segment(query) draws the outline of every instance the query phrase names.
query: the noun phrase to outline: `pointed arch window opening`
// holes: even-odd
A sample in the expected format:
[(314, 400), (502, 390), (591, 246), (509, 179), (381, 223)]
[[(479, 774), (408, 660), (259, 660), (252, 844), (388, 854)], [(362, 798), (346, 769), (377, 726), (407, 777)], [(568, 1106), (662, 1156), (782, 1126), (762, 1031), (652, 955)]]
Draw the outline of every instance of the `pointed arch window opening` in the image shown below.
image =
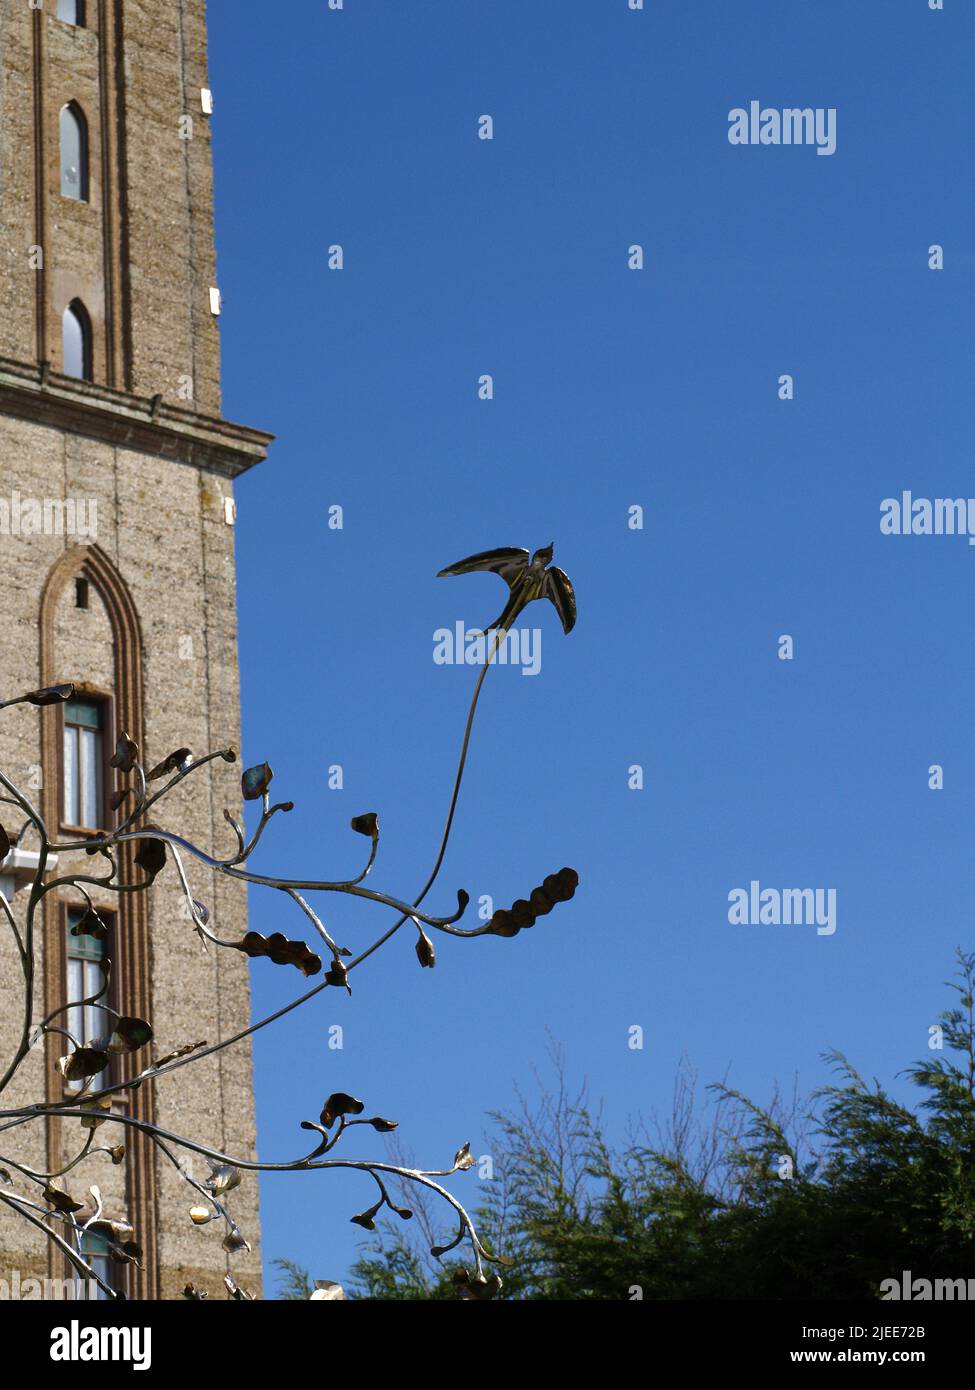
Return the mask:
[(60, 114), (60, 190), (63, 197), (80, 202), (89, 202), (88, 124), (80, 106), (72, 101), (63, 107)]
[(93, 381), (92, 335), (91, 320), (81, 300), (75, 300), (65, 308), (63, 316), (63, 371), (64, 375), (87, 381)]

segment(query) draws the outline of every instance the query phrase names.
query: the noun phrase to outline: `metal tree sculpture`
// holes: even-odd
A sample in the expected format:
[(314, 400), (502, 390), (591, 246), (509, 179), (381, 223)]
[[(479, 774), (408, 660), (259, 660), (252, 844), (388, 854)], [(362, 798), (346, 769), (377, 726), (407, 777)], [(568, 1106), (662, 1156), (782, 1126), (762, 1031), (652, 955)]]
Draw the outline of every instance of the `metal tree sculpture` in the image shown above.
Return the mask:
[[(518, 611), (533, 598), (552, 597), (567, 631), (576, 617), (573, 589), (563, 571), (545, 572), (551, 546), (527, 567), (528, 552), (503, 550), (472, 557), (442, 573), (496, 569), (514, 592), (490, 643), (470, 703), (445, 826), (432, 872), (412, 903), (363, 885), (378, 856), (379, 826), (376, 813), (356, 816), (350, 826), (371, 841), (367, 862), (357, 877), (335, 881), (277, 878), (249, 871), (247, 863), (273, 817), (293, 809), (292, 802), (270, 803), (271, 768), (266, 762), (245, 770), (240, 782), (244, 801), (261, 802), (261, 815), (251, 839), (229, 811), (223, 812), (235, 842), (227, 857), (219, 857), (159, 823), (163, 802), (172, 789), (214, 760), (237, 761), (232, 746), (195, 758), (183, 747), (147, 771), (136, 743), (123, 732), (111, 763), (128, 782), (112, 801), (120, 823), (108, 833), (58, 843), (29, 797), (0, 770), (0, 803), (25, 819), (13, 835), (0, 824), (0, 865), (13, 849), (36, 845), (37, 863), (21, 915), (0, 891), (0, 917), (12, 934), (22, 972), (23, 1025), (18, 1046), (0, 1078), (0, 1098), (30, 1051), (52, 1033), (66, 1040), (56, 1070), (71, 1089), (60, 1099), (0, 1110), (0, 1202), (44, 1233), (78, 1272), (112, 1298), (125, 1297), (101, 1276), (82, 1250), (85, 1233), (100, 1235), (117, 1261), (139, 1263), (143, 1253), (129, 1221), (106, 1216), (98, 1186), (90, 1185), (85, 1201), (76, 1201), (61, 1180), (100, 1152), (122, 1163), (126, 1145), (96, 1146), (95, 1133), (104, 1123), (142, 1132), (197, 1193), (189, 1218), (196, 1224), (225, 1223), (224, 1249), (232, 1253), (249, 1247), (225, 1200), (245, 1172), (350, 1169), (370, 1173), (378, 1187), (377, 1203), (351, 1219), (369, 1230), (383, 1206), (407, 1220), (412, 1213), (393, 1204), (384, 1178), (391, 1176), (430, 1189), (453, 1208), (459, 1223), (455, 1240), (431, 1252), (440, 1257), (469, 1241), (474, 1271), (458, 1270), (454, 1280), (462, 1296), (489, 1300), (502, 1286), (498, 1274), (486, 1275), (484, 1265), (504, 1263), (486, 1251), (463, 1204), (439, 1181), (475, 1164), (467, 1143), (458, 1150), (449, 1168), (421, 1170), (383, 1162), (329, 1156), (349, 1129), (362, 1124), (388, 1133), (397, 1123), (378, 1116), (363, 1117), (364, 1103), (343, 1092), (328, 1096), (318, 1122), (303, 1120), (300, 1127), (319, 1136), (312, 1151), (284, 1163), (269, 1163), (235, 1157), (118, 1109), (133, 1092), (252, 1035), (332, 986), (349, 990), (349, 975), (409, 921), (417, 931), (416, 953), (422, 967), (434, 966), (435, 949), (427, 929), (466, 938), (491, 934), (510, 938), (574, 894), (579, 876), (569, 867), (549, 876), (529, 895), (474, 929), (458, 927), (470, 897), (460, 889), (453, 914), (433, 917), (420, 907), (439, 874), (451, 833), (478, 700), (488, 669)], [(72, 933), (104, 940), (108, 932), (86, 885), (121, 895), (147, 892), (171, 860), (200, 943), (295, 967), (308, 978), (323, 973), (323, 959), (303, 941), (249, 931), (239, 940), (224, 940), (211, 929), (208, 907), (193, 896), (184, 857), (230, 878), (283, 893), (298, 907), (317, 934), (329, 964), (322, 980), (285, 1006), (221, 1042), (187, 1044), (151, 1062), (125, 1083), (94, 1088), (115, 1054), (142, 1052), (154, 1039), (150, 1021), (122, 1015), (108, 1004), (112, 961), (103, 958), (101, 987), (87, 999), (65, 1002), (42, 1019), (33, 1015), (39, 911), (50, 893), (73, 897), (84, 912)], [(304, 895), (309, 893), (347, 894), (397, 913), (394, 923), (357, 956), (338, 945)], [(14, 1157), (18, 1129), (56, 1117), (80, 1120), (86, 1136), (78, 1154), (56, 1171), (40, 1171)], [(82, 1043), (65, 1026), (70, 1008), (96, 1006), (110, 1022), (105, 1036)], [(75, 686), (64, 683), (0, 702), (0, 711), (22, 704), (44, 707), (70, 700)], [(91, 855), (95, 872), (48, 877), (59, 854), (73, 852)], [(142, 875), (140, 882), (120, 883), (117, 849), (129, 841), (138, 842), (134, 860)], [(211, 1170), (207, 1181), (197, 1182), (182, 1160), (192, 1153), (206, 1158)], [(229, 1275), (224, 1281), (232, 1298), (250, 1298)], [(188, 1285), (187, 1298), (206, 1297)]]

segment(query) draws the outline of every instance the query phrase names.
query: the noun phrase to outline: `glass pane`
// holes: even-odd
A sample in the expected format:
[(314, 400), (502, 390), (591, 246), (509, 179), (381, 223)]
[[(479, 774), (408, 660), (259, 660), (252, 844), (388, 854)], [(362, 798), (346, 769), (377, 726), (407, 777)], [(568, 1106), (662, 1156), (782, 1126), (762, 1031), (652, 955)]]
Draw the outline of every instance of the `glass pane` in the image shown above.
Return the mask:
[(84, 23), (83, 6), (83, 0), (57, 0), (57, 18), (72, 25), (80, 25)]
[[(112, 1282), (112, 1270), (107, 1238), (87, 1232), (81, 1238), (81, 1253), (96, 1274), (111, 1286)], [(99, 1300), (106, 1299), (107, 1295), (96, 1286), (90, 1297)]]
[(72, 305), (63, 312), (63, 369), (65, 375), (86, 381), (91, 378), (91, 362), (90, 331), (87, 323)]
[(61, 193), (64, 197), (77, 201), (88, 201), (87, 174), (87, 134), (81, 115), (71, 104), (61, 110), (60, 122)]
[(65, 718), (67, 722), (93, 728), (99, 728), (101, 723), (101, 706), (95, 701), (68, 701), (65, 707)]
[[(112, 1282), (111, 1261), (107, 1255), (98, 1255), (90, 1258), (89, 1262), (94, 1272), (111, 1287), (114, 1287)], [(108, 1301), (108, 1295), (99, 1285), (95, 1284), (92, 1296), (92, 1301)]]
[[(76, 1001), (84, 998), (83, 987), (83, 961), (69, 958), (67, 964), (67, 1001)], [(71, 1035), (81, 1044), (84, 1040), (84, 1009), (73, 1006), (66, 1011), (66, 1026)], [(75, 1091), (81, 1088), (81, 1082), (68, 1082), (68, 1089)]]
[(99, 734), (92, 729), (83, 728), (77, 731), (80, 742), (80, 760), (79, 773), (81, 821), (77, 822), (87, 828), (98, 829), (101, 822), (101, 742)]
[(78, 729), (66, 724), (64, 731), (64, 816), (66, 824), (79, 825), (78, 788)]
[(84, 914), (81, 908), (70, 908), (67, 917), (67, 956), (82, 960), (101, 960), (107, 955), (106, 942), (88, 935), (80, 936), (72, 936), (72, 929), (81, 919)]
[[(108, 1031), (108, 1016), (99, 1004), (90, 1004), (85, 1007), (84, 1040), (87, 1045)], [(83, 969), (83, 986), (85, 993), (83, 997), (89, 998), (97, 994), (102, 987), (104, 978), (101, 966), (93, 961), (87, 960), (82, 963)], [(99, 1077), (94, 1080), (94, 1088), (97, 1089)]]

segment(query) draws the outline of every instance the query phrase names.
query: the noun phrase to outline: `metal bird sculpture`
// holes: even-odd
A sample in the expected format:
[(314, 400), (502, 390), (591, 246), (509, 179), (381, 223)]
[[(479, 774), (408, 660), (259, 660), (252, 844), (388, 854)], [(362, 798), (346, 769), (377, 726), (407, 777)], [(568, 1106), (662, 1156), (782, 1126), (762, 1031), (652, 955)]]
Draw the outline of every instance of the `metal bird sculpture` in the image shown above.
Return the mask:
[(440, 571), (437, 578), (481, 571), (498, 573), (510, 587), (510, 597), (500, 616), (487, 630), (508, 630), (518, 615), (530, 601), (547, 597), (556, 609), (565, 633), (571, 631), (576, 621), (576, 601), (573, 586), (567, 575), (558, 567), (549, 567), (554, 551), (554, 543), (535, 551), (534, 556), (522, 548), (501, 548), (475, 554)]

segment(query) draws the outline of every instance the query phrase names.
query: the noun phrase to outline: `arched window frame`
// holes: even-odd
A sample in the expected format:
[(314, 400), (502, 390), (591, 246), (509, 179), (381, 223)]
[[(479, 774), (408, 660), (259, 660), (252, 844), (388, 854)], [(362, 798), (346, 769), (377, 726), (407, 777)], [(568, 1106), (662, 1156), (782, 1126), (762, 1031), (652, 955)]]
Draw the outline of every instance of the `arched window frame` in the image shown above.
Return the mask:
[[(88, 122), (83, 110), (77, 101), (72, 100), (62, 107), (59, 118), (60, 164), (60, 190), (62, 196), (72, 201), (88, 203), (90, 199), (89, 154), (89, 133)], [(72, 164), (72, 157), (76, 155), (77, 179), (69, 179), (68, 174)], [(76, 139), (77, 149), (68, 148), (69, 143)], [(76, 181), (77, 189), (73, 191), (73, 186)]]
[[(112, 692), (115, 728), (125, 728), (141, 745), (144, 741), (143, 642), (140, 621), (131, 592), (112, 560), (97, 544), (71, 545), (50, 570), (41, 596), (39, 620), (41, 686), (57, 683), (56, 622), (61, 597), (82, 577), (103, 602), (112, 630), (115, 658)], [(128, 1210), (145, 1252), (143, 1267), (126, 1266), (127, 1293), (130, 1298), (151, 1299), (159, 1297), (155, 1150), (147, 1136), (133, 1132), (126, 1141), (127, 1184), (135, 1195)], [(116, 932), (113, 981), (129, 1015), (152, 1018), (148, 904), (144, 894), (121, 895), (114, 907)], [(44, 900), (44, 1012), (52, 1014), (64, 1004), (67, 992), (67, 959), (64, 905), (52, 892)], [(42, 785), (41, 810), (48, 827), (58, 823), (63, 754), (59, 738), (59, 711), (51, 706), (42, 711), (41, 738)], [(45, 1041), (49, 1100), (64, 1098), (56, 1068), (63, 1038), (50, 1032)], [(119, 852), (119, 877), (122, 882), (137, 882), (136, 845), (130, 841)], [(150, 1119), (152, 1100), (140, 1087), (129, 1096), (128, 1111), (139, 1119)], [(53, 1161), (63, 1154), (62, 1119), (48, 1119), (48, 1152)], [(118, 1057), (119, 1082), (127, 1081), (130, 1068), (139, 1066), (128, 1057)], [(59, 1256), (52, 1246), (48, 1261), (51, 1278), (61, 1277)]]
[[(64, 374), (80, 380), (93, 381), (93, 338), (91, 318), (81, 299), (74, 299), (66, 307), (62, 315), (62, 366)], [(80, 360), (69, 359), (68, 346), (69, 316), (73, 319), (80, 341)]]

